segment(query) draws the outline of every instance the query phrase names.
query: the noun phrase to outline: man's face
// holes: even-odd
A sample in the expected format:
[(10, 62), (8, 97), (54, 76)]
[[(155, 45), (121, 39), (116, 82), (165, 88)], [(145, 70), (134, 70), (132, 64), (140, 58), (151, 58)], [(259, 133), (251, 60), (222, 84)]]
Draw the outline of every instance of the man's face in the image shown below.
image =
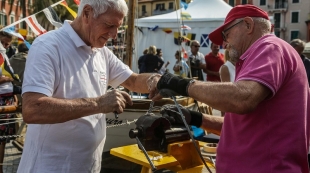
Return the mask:
[(213, 54), (217, 55), (219, 51), (220, 46), (215, 44), (212, 44), (211, 50)]
[[(228, 43), (230, 47), (229, 50), (229, 55), (233, 60), (237, 60), (240, 58), (240, 54), (238, 50), (239, 50), (241, 45), (242, 45), (242, 32), (239, 27), (241, 22), (240, 21), (238, 22), (235, 21), (233, 22), (224, 28), (224, 31), (226, 28), (230, 28), (229, 30), (224, 33), (226, 37), (226, 43)], [(238, 25), (235, 25), (236, 24)], [(232, 26), (234, 27), (231, 27)]]
[(104, 46), (108, 40), (110, 38), (111, 38), (115, 39), (117, 35), (118, 29), (122, 24), (124, 16), (123, 14), (110, 10), (109, 10), (102, 14), (100, 15), (96, 18), (93, 17), (93, 13), (90, 13), (89, 19), (87, 24), (88, 26), (88, 41), (91, 47), (100, 48)]
[(200, 44), (196, 42), (193, 42), (191, 48), (191, 52), (193, 53), (197, 53), (199, 50)]
[(12, 38), (4, 37), (3, 37), (0, 39), (2, 44), (5, 49), (7, 49), (10, 45), (12, 41)]

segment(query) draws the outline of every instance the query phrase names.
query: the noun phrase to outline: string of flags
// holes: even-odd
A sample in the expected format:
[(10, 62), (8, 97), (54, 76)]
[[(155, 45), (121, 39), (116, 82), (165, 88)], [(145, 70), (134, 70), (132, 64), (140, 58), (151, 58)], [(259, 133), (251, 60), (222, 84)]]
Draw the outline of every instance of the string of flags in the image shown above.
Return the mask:
[[(16, 25), (24, 21), (25, 21), (30, 28), (34, 33), (37, 37), (38, 36), (47, 32), (38, 22), (36, 16), (39, 13), (44, 12), (45, 15), (51, 24), (57, 28), (61, 27), (62, 25), (62, 23), (55, 11), (52, 7), (56, 6), (57, 5), (61, 5), (65, 7), (74, 18), (76, 18), (77, 14), (77, 13), (70, 8), (67, 4), (65, 0), (60, 0), (60, 1), (55, 3), (44, 9), (32, 15), (26, 17), (8, 25), (1, 29), (1, 31), (10, 31), (11, 34), (15, 36), (17, 35), (12, 34), (12, 30), (9, 29), (13, 27), (15, 28), (15, 24)], [(81, 4), (79, 0), (74, 0), (74, 1), (77, 5)]]

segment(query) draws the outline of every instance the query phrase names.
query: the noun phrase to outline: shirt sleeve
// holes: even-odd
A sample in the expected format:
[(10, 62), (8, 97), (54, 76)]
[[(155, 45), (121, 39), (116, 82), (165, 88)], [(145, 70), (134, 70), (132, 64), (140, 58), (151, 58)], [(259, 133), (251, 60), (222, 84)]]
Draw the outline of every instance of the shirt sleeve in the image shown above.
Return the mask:
[(48, 96), (52, 96), (54, 90), (55, 84), (58, 82), (54, 80), (57, 78), (55, 77), (60, 75), (59, 73), (60, 69), (57, 62), (58, 58), (57, 57), (57, 52), (54, 51), (53, 46), (48, 46), (42, 41), (38, 41), (32, 45), (30, 50), (28, 56), (25, 68), (23, 86), (22, 90), (22, 94), (28, 92), (32, 92), (41, 93)]
[[(273, 95), (278, 91), (285, 79), (286, 74), (289, 67), (285, 61), (285, 57), (283, 55), (283, 51), (279, 46), (269, 43), (261, 43), (256, 47), (251, 49), (254, 50), (245, 56), (247, 56), (243, 63), (238, 73), (237, 71), (236, 81), (249, 80), (258, 82), (267, 87), (272, 91)], [(240, 61), (236, 64), (239, 65)]]

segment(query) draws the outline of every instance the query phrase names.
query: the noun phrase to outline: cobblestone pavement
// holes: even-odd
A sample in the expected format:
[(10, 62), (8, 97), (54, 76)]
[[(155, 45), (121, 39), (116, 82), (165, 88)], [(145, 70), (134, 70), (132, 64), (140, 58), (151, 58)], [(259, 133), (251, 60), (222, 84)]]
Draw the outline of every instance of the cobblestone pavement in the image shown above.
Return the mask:
[(12, 143), (8, 143), (6, 144), (5, 155), (3, 169), (4, 173), (16, 173), (20, 160), (22, 152), (18, 151), (17, 148), (12, 145)]

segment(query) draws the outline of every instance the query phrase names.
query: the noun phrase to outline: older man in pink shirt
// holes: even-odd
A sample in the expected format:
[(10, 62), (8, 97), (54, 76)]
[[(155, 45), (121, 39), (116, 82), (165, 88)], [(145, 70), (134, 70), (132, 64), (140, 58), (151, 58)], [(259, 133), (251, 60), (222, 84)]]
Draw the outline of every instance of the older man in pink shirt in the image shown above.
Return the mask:
[[(308, 116), (310, 112), (310, 96), (306, 73), (298, 53), (286, 42), (271, 34), (272, 30), (268, 15), (266, 12), (253, 5), (240, 5), (233, 8), (228, 14), (223, 25), (208, 35), (213, 43), (220, 45), (224, 42), (230, 45), (229, 55), (236, 60), (236, 78), (235, 82), (218, 83), (195, 81), (174, 76), (170, 74), (165, 74), (161, 78), (157, 77), (156, 89), (152, 90), (151, 96), (155, 101), (161, 97), (156, 91), (163, 89), (170, 89), (181, 95), (189, 96), (226, 113), (225, 117), (218, 117), (182, 109), (189, 124), (206, 129), (221, 136), (217, 151), (216, 168), (217, 173), (309, 173), (307, 158), (309, 139)], [(173, 117), (178, 116), (172, 111), (166, 110), (167, 114)]]

